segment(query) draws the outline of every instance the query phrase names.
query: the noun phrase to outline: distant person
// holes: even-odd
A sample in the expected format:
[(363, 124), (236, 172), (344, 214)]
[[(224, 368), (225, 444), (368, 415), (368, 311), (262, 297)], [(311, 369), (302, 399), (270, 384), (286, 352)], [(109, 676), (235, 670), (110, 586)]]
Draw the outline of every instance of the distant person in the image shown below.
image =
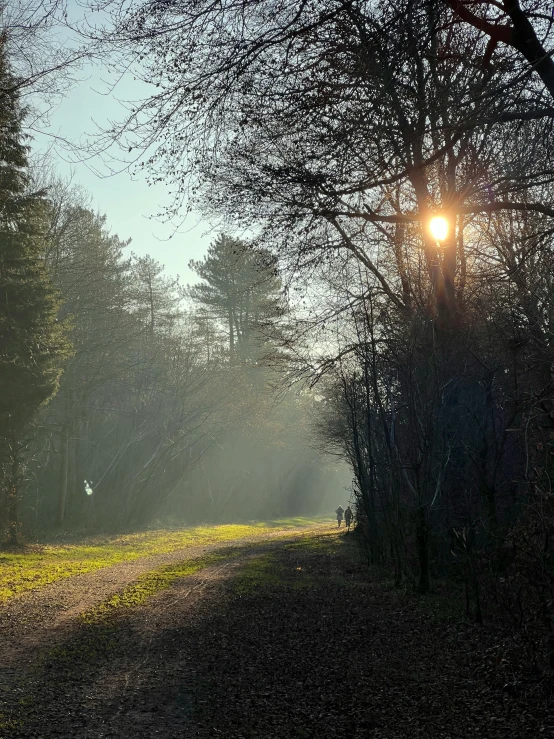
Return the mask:
[(350, 506), (348, 506), (345, 512), (345, 524), (349, 530), (352, 523), (353, 518), (353, 514), (352, 510)]
[(340, 527), (343, 519), (344, 509), (339, 504), (339, 507), (335, 510), (337, 518), (338, 523), (338, 527)]

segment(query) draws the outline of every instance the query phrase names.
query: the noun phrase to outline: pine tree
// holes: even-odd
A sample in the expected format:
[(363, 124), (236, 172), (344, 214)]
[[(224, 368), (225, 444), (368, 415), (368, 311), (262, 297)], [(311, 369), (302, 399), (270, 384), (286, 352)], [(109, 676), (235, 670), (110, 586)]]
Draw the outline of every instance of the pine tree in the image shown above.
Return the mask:
[(3, 489), (10, 542), (16, 544), (18, 531), (18, 504), (24, 476), (25, 451), (31, 423), (39, 407), (55, 393), (63, 360), (69, 349), (63, 324), (57, 322), (58, 298), (48, 276), (44, 261), (48, 204), (43, 193), (29, 193), (28, 150), (22, 129), (23, 113), (3, 49), (0, 47), (0, 389), (0, 442), (1, 484)]
[(266, 249), (254, 248), (240, 240), (221, 234), (209, 247), (206, 257), (201, 261), (191, 261), (189, 265), (205, 282), (192, 286), (189, 291), (191, 297), (200, 306), (203, 313), (221, 322), (228, 337), (230, 360), (236, 359), (248, 362), (256, 361), (262, 353), (265, 329), (272, 325), (283, 313), (280, 295), (281, 283), (277, 273), (276, 259)]

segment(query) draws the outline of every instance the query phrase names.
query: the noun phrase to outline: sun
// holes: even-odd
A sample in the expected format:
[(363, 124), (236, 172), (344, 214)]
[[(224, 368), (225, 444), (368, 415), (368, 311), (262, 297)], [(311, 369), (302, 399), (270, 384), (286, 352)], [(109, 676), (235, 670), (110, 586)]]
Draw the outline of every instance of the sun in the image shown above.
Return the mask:
[(436, 216), (431, 219), (429, 224), (429, 228), (432, 235), (437, 241), (444, 241), (448, 233), (448, 221), (444, 217), (440, 216)]

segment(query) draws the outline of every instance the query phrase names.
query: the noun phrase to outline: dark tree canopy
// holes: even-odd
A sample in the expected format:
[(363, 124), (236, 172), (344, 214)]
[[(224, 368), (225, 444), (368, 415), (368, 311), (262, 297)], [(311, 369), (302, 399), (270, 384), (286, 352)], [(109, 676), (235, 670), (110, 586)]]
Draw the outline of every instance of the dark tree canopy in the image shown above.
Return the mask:
[[(207, 2), (167, 4), (135, 3), (121, 7), (110, 40), (125, 56), (132, 52), (145, 80), (158, 86), (155, 94), (136, 107), (116, 135), (127, 135), (132, 152), (149, 151), (147, 164), (153, 177), (173, 181), (178, 192), (176, 208), (185, 200), (210, 214), (224, 215), (240, 226), (260, 225), (265, 242), (275, 244), (282, 265), (293, 272), (306, 271), (338, 255), (353, 255), (396, 309), (410, 313), (415, 302), (427, 300), (414, 284), (422, 270), (436, 295), (436, 312), (451, 318), (458, 310), (468, 278), (464, 228), (482, 229), (495, 213), (538, 213), (548, 229), (554, 212), (550, 204), (552, 149), (547, 145), (553, 110), (543, 100), (544, 87), (521, 56), (508, 46), (500, 46), (487, 60), (487, 34), (460, 20), (446, 3), (318, 0), (303, 3), (241, 0), (213, 5)], [(428, 231), (429, 218), (437, 211), (449, 217), (450, 234), (440, 249)], [(412, 247), (404, 254), (399, 244)]]
[[(17, 91), (2, 93), (0, 112), (0, 373), (3, 390), (0, 402), (0, 414), (3, 428), (26, 423), (40, 405), (55, 392), (61, 371), (61, 362), (68, 350), (63, 325), (56, 320), (59, 304), (58, 297), (45, 268), (44, 259), (47, 248), (47, 203), (43, 194), (29, 192), (27, 151), (22, 130), (23, 114), (19, 105)], [(2, 88), (8, 88), (10, 76), (5, 57), (0, 57), (0, 79)]]
[(58, 321), (59, 299), (46, 268), (45, 259), (47, 251), (47, 203), (43, 194), (30, 192), (27, 151), (22, 130), (23, 115), (16, 86), (11, 84), (12, 77), (2, 48), (0, 48), (0, 123), (0, 385), (2, 389), (0, 400), (0, 483), (7, 509), (10, 541), (16, 543), (18, 535), (18, 506), (23, 484), (27, 441), (31, 422), (39, 407), (56, 392), (63, 363), (69, 352), (65, 325)]

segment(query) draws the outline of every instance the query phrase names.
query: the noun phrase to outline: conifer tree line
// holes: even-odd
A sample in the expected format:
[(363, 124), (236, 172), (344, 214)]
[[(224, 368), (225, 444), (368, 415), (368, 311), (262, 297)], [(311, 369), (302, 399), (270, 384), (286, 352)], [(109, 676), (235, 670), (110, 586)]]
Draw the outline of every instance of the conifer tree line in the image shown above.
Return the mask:
[(92, 210), (80, 189), (55, 179), (43, 190), (35, 191), (17, 83), (12, 83), (7, 58), (0, 58), (0, 169), (0, 527), (9, 544), (54, 530), (90, 532), (136, 528), (161, 520), (178, 524), (289, 514), (311, 507), (317, 483), (325, 485), (316, 454), (306, 442), (307, 418), (313, 398), (293, 393), (275, 407), (275, 372), (269, 368), (279, 355), (277, 338), (286, 320), (287, 308), (275, 261), (268, 251), (227, 235), (215, 238), (205, 258), (190, 264), (202, 282), (187, 289), (164, 274), (162, 266), (149, 256), (139, 257), (128, 251), (129, 244), (110, 232), (107, 220)]
[[(553, 224), (552, 67), (552, 7), (543, 0), (484, 3), (413, 0), (374, 3), (370, 0), (251, 1), (160, 5), (112, 1), (113, 24), (102, 32), (105, 46), (123, 59), (131, 51), (141, 59), (140, 75), (159, 89), (122, 119), (115, 136), (137, 149), (158, 144), (149, 161), (153, 178), (165, 176), (176, 189), (176, 210), (193, 182), (192, 207), (241, 226), (255, 224), (261, 242), (275, 254), (295, 296), (295, 338), (286, 337), (297, 377), (316, 387), (323, 398), (319, 420), (321, 444), (350, 463), (359, 525), (370, 561), (387, 567), (398, 586), (407, 584), (425, 593), (444, 576), (464, 601), (468, 616), (479, 621), (491, 612), (554, 638), (554, 571), (552, 487), (554, 428), (552, 245)], [(445, 238), (433, 237), (428, 224), (437, 215), (449, 224)]]
[(10, 543), (17, 542), (19, 498), (24, 476), (25, 453), (36, 410), (56, 392), (63, 360), (70, 353), (65, 326), (58, 319), (59, 302), (57, 293), (49, 277), (44, 260), (47, 243), (48, 204), (43, 193), (30, 191), (27, 151), (22, 130), (22, 112), (2, 48), (0, 48), (0, 243), (0, 384), (2, 391), (0, 402), (0, 436), (3, 506), (5, 511)]

